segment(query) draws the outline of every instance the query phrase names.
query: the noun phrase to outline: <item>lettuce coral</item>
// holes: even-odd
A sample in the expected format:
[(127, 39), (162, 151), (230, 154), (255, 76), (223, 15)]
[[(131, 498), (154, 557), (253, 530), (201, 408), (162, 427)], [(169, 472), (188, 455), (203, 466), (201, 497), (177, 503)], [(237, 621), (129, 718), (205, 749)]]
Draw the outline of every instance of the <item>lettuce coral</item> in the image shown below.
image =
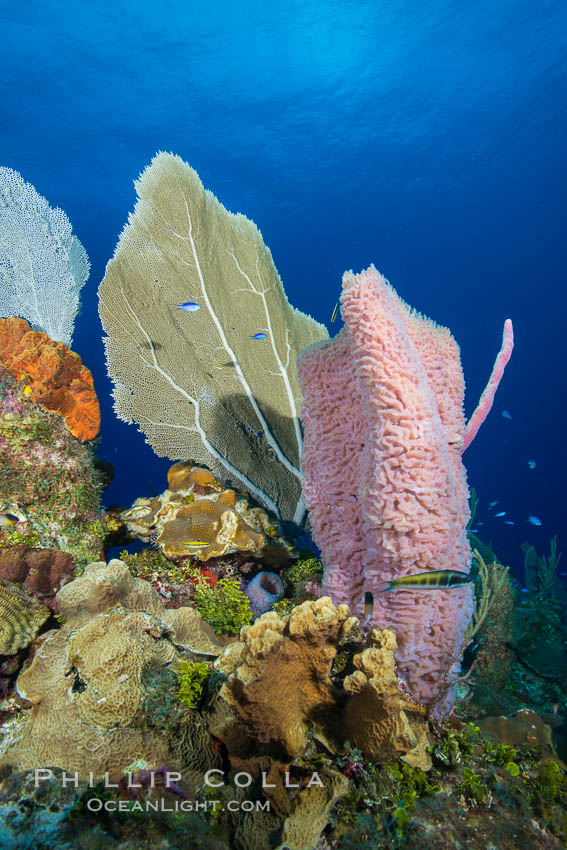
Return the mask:
[(250, 507), (244, 494), (226, 488), (214, 478), (209, 470), (184, 462), (173, 464), (168, 473), (168, 489), (155, 498), (138, 498), (132, 507), (122, 512), (121, 516), (130, 535), (144, 541), (154, 540), (168, 559), (195, 558), (202, 562), (236, 552), (245, 552), (264, 560), (289, 561), (289, 551), (284, 539), (278, 536), (276, 527), (264, 509)]

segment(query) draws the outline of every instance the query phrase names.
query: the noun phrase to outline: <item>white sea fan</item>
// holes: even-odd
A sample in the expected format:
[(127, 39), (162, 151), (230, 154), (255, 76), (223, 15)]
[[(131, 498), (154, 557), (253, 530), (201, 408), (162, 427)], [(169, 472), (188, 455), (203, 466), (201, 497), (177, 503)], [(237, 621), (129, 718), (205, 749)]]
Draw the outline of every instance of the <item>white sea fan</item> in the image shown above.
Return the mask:
[(71, 345), (74, 323), (79, 305), (79, 292), (89, 276), (90, 265), (86, 252), (78, 238), (72, 235), (71, 224), (62, 209), (50, 207), (47, 201), (13, 169), (0, 167), (0, 317), (18, 316), (26, 319), (34, 329), (45, 332), (54, 340)]

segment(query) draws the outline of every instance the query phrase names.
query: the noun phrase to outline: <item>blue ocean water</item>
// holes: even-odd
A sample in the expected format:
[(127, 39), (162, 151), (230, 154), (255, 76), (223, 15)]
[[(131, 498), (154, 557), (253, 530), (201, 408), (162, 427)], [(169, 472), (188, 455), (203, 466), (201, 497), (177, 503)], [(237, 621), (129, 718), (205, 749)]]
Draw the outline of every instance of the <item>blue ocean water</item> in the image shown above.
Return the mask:
[[(565, 548), (564, 485), (567, 473), (565, 430), (566, 297), (565, 179), (567, 10), (563, 2), (369, 0), (186, 2), (57, 2), (0, 2), (0, 165), (15, 168), (53, 205), (66, 211), (92, 262), (91, 278), (84, 289), (73, 345), (93, 372), (103, 416), (100, 456), (114, 463), (116, 478), (104, 495), (105, 503), (130, 504), (136, 497), (163, 490), (168, 461), (157, 458), (137, 429), (115, 419), (105, 365), (96, 292), (135, 199), (133, 181), (159, 149), (183, 156), (229, 210), (243, 212), (259, 225), (293, 305), (328, 324), (345, 269), (361, 270), (373, 262), (409, 304), (450, 329), (460, 345), (467, 386), (467, 415), (473, 412), (499, 349), (504, 318), (513, 318), (517, 343), (493, 410), (465, 458), (470, 484), (479, 493), (480, 536), (492, 542), (501, 559), (519, 569), (522, 541), (529, 540), (541, 552), (555, 532)], [(529, 524), (529, 515), (540, 517), (541, 527)]]

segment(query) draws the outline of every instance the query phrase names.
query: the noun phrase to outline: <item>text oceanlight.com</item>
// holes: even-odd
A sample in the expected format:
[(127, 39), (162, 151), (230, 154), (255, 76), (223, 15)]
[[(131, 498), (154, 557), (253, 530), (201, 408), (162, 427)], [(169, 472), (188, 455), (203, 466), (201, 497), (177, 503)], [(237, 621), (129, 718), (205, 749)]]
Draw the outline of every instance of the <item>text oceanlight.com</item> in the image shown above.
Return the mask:
[[(90, 772), (87, 786), (93, 788), (101, 785), (106, 789), (124, 788), (124, 779), (127, 789), (155, 788), (157, 783), (179, 795), (179, 799), (117, 799), (103, 800), (97, 797), (90, 798), (85, 802), (89, 811), (96, 812), (103, 810), (107, 812), (191, 812), (224, 810), (235, 811), (270, 811), (270, 800), (231, 800), (222, 802), (218, 800), (188, 800), (176, 783), (182, 778), (179, 772), (161, 770), (144, 772), (144, 782), (137, 781), (141, 778), (140, 773), (126, 772), (120, 782), (112, 782), (108, 772), (101, 779)], [(78, 772), (70, 773), (63, 771), (56, 777), (50, 768), (34, 769), (34, 785), (37, 789), (41, 783), (48, 781), (57, 782), (63, 787), (79, 787), (80, 781)], [(218, 769), (211, 769), (204, 774), (202, 783), (210, 788), (219, 788), (227, 786), (223, 772)], [(231, 783), (239, 788), (246, 788), (252, 784), (254, 777), (249, 773), (242, 771), (231, 777)], [(283, 775), (285, 789), (295, 789), (301, 786), (294, 782), (287, 771)], [(323, 783), (317, 772), (312, 772), (306, 787), (317, 785), (322, 787)], [(276, 785), (268, 781), (266, 772), (261, 773), (261, 788), (275, 788)]]
[(188, 812), (229, 810), (230, 811), (270, 811), (270, 800), (245, 800), (241, 801), (233, 800), (225, 801), (223, 805), (219, 800), (196, 801), (186, 800), (179, 800), (167, 801), (163, 799), (151, 800), (104, 800), (94, 797), (87, 800), (86, 804), (89, 811), (98, 812), (103, 809), (107, 812)]

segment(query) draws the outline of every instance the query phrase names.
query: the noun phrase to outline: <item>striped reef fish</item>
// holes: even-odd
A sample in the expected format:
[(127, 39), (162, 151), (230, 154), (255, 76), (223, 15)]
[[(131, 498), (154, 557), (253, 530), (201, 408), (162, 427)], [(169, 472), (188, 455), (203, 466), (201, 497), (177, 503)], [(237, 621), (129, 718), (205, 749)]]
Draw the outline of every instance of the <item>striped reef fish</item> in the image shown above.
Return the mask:
[(380, 593), (398, 589), (425, 590), (447, 589), (464, 585), (469, 583), (473, 580), (469, 574), (452, 570), (436, 570), (422, 573), (399, 577), (387, 582), (376, 592)]

